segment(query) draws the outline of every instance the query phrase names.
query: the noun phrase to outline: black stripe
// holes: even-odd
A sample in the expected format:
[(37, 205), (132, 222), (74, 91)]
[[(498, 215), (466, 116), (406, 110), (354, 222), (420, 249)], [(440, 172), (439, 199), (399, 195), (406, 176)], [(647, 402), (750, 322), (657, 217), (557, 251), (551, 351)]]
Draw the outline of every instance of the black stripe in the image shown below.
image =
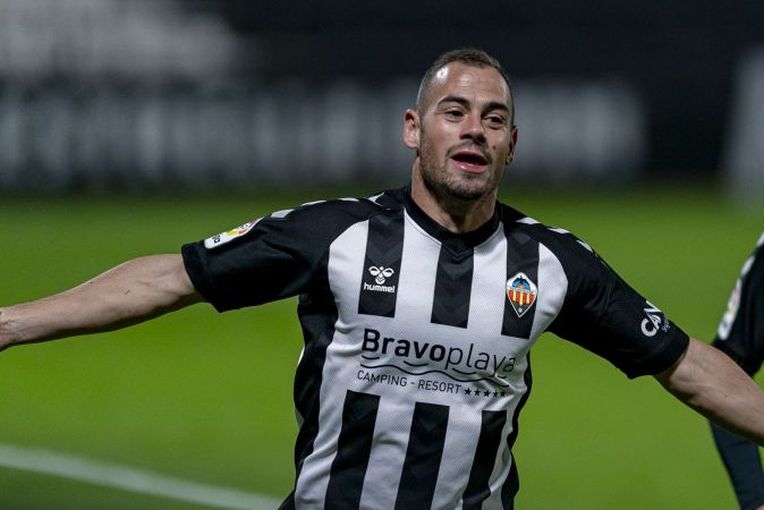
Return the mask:
[[(321, 385), (323, 381), (323, 371), (328, 347), (332, 341), (338, 313), (334, 297), (328, 288), (328, 284), (316, 285), (320, 290), (314, 293), (301, 295), (299, 299), (298, 314), (304, 337), (304, 352), (296, 371), (294, 386), (294, 400), (297, 411), (302, 418), (302, 422), (295, 444), (295, 463), (298, 479), (305, 459), (312, 453), (314, 440), (318, 434)], [(328, 278), (325, 264), (321, 275), (325, 283)]]
[(370, 219), (358, 310), (359, 314), (394, 317), (403, 247), (403, 213), (392, 217), (384, 215), (375, 216)]
[(506, 411), (483, 411), (481, 430), (468, 483), (463, 495), (463, 510), (480, 510), (483, 501), (487, 499), (490, 495), (489, 483), (502, 438), (502, 431), (505, 425), (507, 416)]
[(461, 253), (457, 256), (443, 244), (442, 244), (438, 262), (436, 277), (434, 298), (431, 319), (432, 323), (447, 325), (466, 328), (468, 324), (469, 309), (473, 274), (473, 249)]
[(287, 498), (288, 499), (284, 500), (278, 508), (278, 510), (295, 510), (294, 494), (294, 490)]
[(429, 509), (432, 504), (444, 446), (448, 420), (449, 410), (448, 406), (424, 403), (417, 403), (414, 411), (408, 445), (395, 506), (395, 510)]
[(521, 398), (513, 414), (512, 421), (512, 431), (507, 439), (508, 447), (510, 451), (511, 461), (511, 466), (509, 475), (502, 488), (502, 504), (506, 510), (512, 510), (514, 507), (514, 498), (519, 490), (519, 477), (516, 462), (514, 456), (511, 452), (517, 438), (519, 430), (518, 418), (521, 411), (531, 393), (532, 379), (530, 352), (526, 356), (527, 366), (524, 376), (524, 381), (526, 385), (527, 389), (525, 393)]
[(324, 509), (359, 509), (360, 500), (371, 449), (374, 429), (379, 403), (379, 396), (361, 393), (347, 390), (343, 411), (342, 427), (338, 441), (338, 451), (332, 464), (327, 490)]
[[(538, 242), (532, 239), (525, 234), (516, 232), (508, 232), (506, 236), (507, 242), (507, 281), (514, 278), (519, 273), (523, 273), (536, 285), (538, 281), (539, 246)], [(536, 301), (520, 315), (505, 292), (505, 302), (502, 331), (502, 335), (512, 336), (529, 340), (533, 324), (536, 305)]]

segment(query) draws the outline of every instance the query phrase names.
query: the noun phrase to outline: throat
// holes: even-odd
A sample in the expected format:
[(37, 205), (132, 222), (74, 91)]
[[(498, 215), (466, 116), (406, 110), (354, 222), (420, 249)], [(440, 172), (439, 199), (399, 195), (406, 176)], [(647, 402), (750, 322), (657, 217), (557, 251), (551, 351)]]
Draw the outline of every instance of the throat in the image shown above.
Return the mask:
[(411, 197), (418, 207), (428, 216), (442, 227), (455, 234), (462, 234), (476, 230), (489, 221), (494, 215), (496, 204), (496, 198), (495, 193), (490, 193), (476, 199), (463, 199), (429, 189), (423, 182), (417, 187), (415, 178), (412, 183)]

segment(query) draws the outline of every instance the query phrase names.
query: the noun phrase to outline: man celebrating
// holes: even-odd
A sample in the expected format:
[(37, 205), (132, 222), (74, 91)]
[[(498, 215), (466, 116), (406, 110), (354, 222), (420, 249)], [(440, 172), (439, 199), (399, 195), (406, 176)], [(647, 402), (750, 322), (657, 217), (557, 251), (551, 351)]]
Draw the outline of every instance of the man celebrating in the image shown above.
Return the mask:
[(457, 50), (440, 56), (422, 79), (415, 109), (404, 112), (403, 142), (415, 152), (410, 186), (365, 198), (320, 202), (278, 212), (183, 248), (182, 255), (162, 255), (131, 260), (72, 290), (39, 301), (0, 309), (0, 347), (125, 326), (204, 299), (223, 311), (299, 295), (298, 315), (304, 332), (304, 349), (297, 368), (294, 392), (300, 427), (296, 443), (296, 482), (282, 509), (511, 509), (520, 483), (511, 450), (518, 433), (518, 415), (531, 389), (530, 347), (547, 330), (603, 356), (630, 377), (651, 374), (683, 401), (712, 419), (764, 443), (764, 393), (732, 362), (717, 350), (691, 339), (623, 281), (586, 244), (563, 229), (552, 229), (495, 200), (504, 169), (512, 160), (518, 136), (509, 81), (499, 62), (480, 50)]

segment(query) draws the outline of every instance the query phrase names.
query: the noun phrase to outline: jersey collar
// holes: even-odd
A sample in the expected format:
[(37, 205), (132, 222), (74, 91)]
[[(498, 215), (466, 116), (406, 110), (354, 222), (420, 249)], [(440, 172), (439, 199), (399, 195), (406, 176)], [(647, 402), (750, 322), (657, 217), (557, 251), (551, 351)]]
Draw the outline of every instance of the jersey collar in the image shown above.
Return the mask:
[(496, 230), (500, 223), (500, 203), (496, 203), (493, 216), (486, 222), (476, 229), (462, 234), (454, 233), (443, 227), (425, 213), (414, 201), (411, 196), (410, 184), (403, 191), (405, 209), (411, 218), (426, 232), (456, 253), (461, 253), (470, 250), (488, 239)]

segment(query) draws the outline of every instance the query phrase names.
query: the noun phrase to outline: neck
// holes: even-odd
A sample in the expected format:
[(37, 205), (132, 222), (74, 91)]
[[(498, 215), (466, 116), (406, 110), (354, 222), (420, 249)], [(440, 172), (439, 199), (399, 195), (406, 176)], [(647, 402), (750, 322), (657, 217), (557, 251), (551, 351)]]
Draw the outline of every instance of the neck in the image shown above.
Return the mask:
[(423, 181), (419, 172), (413, 172), (411, 196), (413, 200), (422, 211), (444, 228), (454, 233), (466, 233), (477, 229), (490, 220), (494, 214), (497, 192), (496, 190), (476, 199), (463, 199), (451, 196), (440, 196), (428, 188)]

